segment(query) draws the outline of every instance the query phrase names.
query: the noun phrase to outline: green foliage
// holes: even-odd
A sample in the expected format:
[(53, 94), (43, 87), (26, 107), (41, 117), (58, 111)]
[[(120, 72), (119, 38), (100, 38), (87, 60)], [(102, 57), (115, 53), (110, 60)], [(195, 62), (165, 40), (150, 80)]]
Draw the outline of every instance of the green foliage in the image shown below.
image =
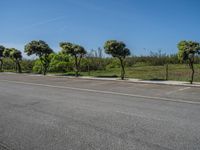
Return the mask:
[(3, 64), (3, 68), (4, 70), (8, 70), (9, 71), (14, 70), (15, 65), (14, 67), (13, 62), (14, 61), (9, 58), (3, 58), (4, 63)]
[(22, 55), (21, 51), (18, 50), (14, 48), (12, 48), (10, 52), (10, 58), (15, 60), (19, 60), (18, 61), (22, 59)]
[[(61, 53), (55, 54), (57, 53), (54, 53), (49, 56), (50, 60), (49, 67), (48, 71), (52, 73), (65, 73), (69, 71), (72, 71), (72, 67), (70, 66), (72, 66), (71, 57), (68, 55)], [(42, 73), (42, 65), (40, 60), (38, 59), (37, 59), (34, 64), (33, 68), (33, 72), (36, 73)]]
[(3, 53), (5, 49), (5, 47), (1, 45), (0, 46), (0, 71), (3, 71)]
[[(82, 46), (75, 44), (67, 42), (61, 42), (60, 47), (62, 48), (61, 52), (57, 54), (53, 53), (53, 51), (44, 41), (38, 40), (40, 41), (32, 41), (25, 46), (25, 52), (28, 56), (32, 55), (36, 55), (39, 59), (34, 60), (22, 59), (22, 55), (20, 51), (16, 49), (12, 48), (6, 48), (0, 45), (0, 71), (2, 71), (2, 65), (5, 70), (10, 71), (16, 69), (20, 72), (21, 68), (24, 72), (28, 72), (41, 73), (46, 74), (47, 70), (53, 73), (63, 73), (70, 72), (74, 69), (77, 77), (80, 71), (86, 72), (90, 75), (94, 72), (100, 76), (106, 76), (110, 76), (114, 77), (119, 76), (117, 72), (121, 69), (121, 78), (124, 79), (125, 73), (125, 65), (128, 67), (127, 74), (128, 77), (133, 77), (140, 78), (141, 74), (147, 74), (150, 72), (152, 74), (147, 77), (144, 75), (146, 79), (165, 79), (165, 75), (166, 69), (164, 65), (169, 64), (169, 75), (173, 72), (179, 77), (179, 71), (171, 70), (171, 64), (179, 64), (181, 60), (181, 62), (185, 62), (189, 64), (191, 71), (192, 69), (191, 84), (193, 81), (194, 75), (199, 74), (199, 71), (194, 73), (194, 66), (197, 66), (196, 70), (200, 66), (195, 64), (200, 63), (200, 43), (191, 41), (182, 41), (178, 43), (178, 54), (171, 55), (167, 55), (160, 51), (156, 52), (152, 52), (146, 56), (136, 56), (126, 57), (130, 55), (130, 51), (123, 42), (112, 40), (107, 41), (104, 46), (105, 52), (113, 57), (111, 58), (104, 58), (101, 47), (97, 51), (93, 50), (88, 54), (86, 56), (86, 50)], [(185, 75), (184, 79), (188, 78)], [(178, 67), (177, 70), (181, 70)], [(136, 75), (138, 72), (138, 76)]]
[(179, 48), (178, 55), (179, 60), (183, 62), (183, 61), (188, 63), (192, 71), (190, 83), (192, 84), (193, 83), (194, 73), (195, 73), (194, 70), (194, 66), (193, 66), (195, 58), (195, 54), (199, 54), (200, 52), (200, 43), (191, 41), (180, 41), (178, 44), (178, 50)]
[(8, 58), (10, 57), (11, 49), (9, 48), (5, 48), (3, 52), (3, 57)]
[[(159, 52), (150, 52), (150, 54), (145, 56), (133, 56), (126, 58), (126, 65), (127, 67), (131, 67), (138, 64), (142, 65), (143, 63), (143, 65), (160, 66), (167, 64), (178, 64), (181, 62), (178, 60), (178, 56), (177, 54), (165, 55), (167, 54), (160, 52), (162, 51), (157, 51)], [(198, 59), (197, 58), (195, 62), (197, 62)]]
[(42, 72), (42, 65), (40, 60), (38, 59), (36, 59), (34, 63), (33, 69), (33, 73), (41, 74)]
[(65, 72), (69, 71), (68, 66), (69, 68), (69, 63), (65, 62), (53, 62), (56, 64), (51, 64), (49, 70), (49, 72), (66, 73)]
[(115, 59), (111, 59), (109, 63), (108, 65), (107, 63), (106, 70), (108, 70), (112, 68), (120, 68), (120, 64), (118, 60), (114, 58)]
[(25, 50), (24, 52), (29, 56), (34, 54), (39, 57), (40, 60), (42, 65), (42, 71), (45, 76), (48, 69), (50, 61), (50, 56), (49, 56), (52, 52), (53, 54), (53, 50), (49, 47), (50, 46), (43, 41), (41, 40), (38, 41), (32, 41), (26, 45), (25, 46)]
[(22, 56), (21, 51), (18, 50), (14, 48), (6, 48), (3, 52), (3, 56), (6, 58), (11, 58), (9, 59), (13, 60), (14, 64), (14, 69), (15, 67), (16, 72), (21, 73), (22, 72), (21, 69), (20, 61), (22, 60)]
[(79, 45), (75, 44), (74, 44), (67, 42), (61, 42), (60, 45), (61, 49), (62, 48), (61, 52), (64, 54), (66, 54), (70, 55), (74, 57), (75, 67), (75, 73), (76, 77), (78, 76), (80, 69), (81, 60), (86, 53), (87, 53), (85, 49), (83, 49), (85, 48)]
[(61, 41), (60, 46), (62, 49), (62, 53), (64, 54), (68, 54), (72, 56), (79, 57), (77, 56), (82, 56), (86, 54), (86, 50), (81, 46), (76, 44), (74, 44), (67, 42), (62, 42)]
[(179, 49), (178, 53), (178, 57), (180, 61), (186, 61), (190, 59), (190, 60), (194, 59), (194, 55), (197, 54), (199, 54), (200, 52), (200, 43), (191, 41), (180, 41), (178, 44), (178, 49)]
[(24, 52), (29, 56), (35, 54), (37, 56), (39, 56), (39, 58), (45, 55), (47, 55), (53, 53), (53, 51), (49, 46), (48, 44), (41, 40), (37, 41), (32, 41), (29, 43), (25, 45), (25, 50)]
[[(107, 68), (108, 65), (112, 67), (110, 68), (115, 67), (120, 67), (120, 65), (118, 61), (114, 58), (104, 58), (94, 57), (90, 57), (86, 56), (86, 58), (83, 58), (81, 62), (80, 70), (84, 72), (87, 71), (105, 70), (109, 68), (108, 66)], [(112, 64), (114, 60), (114, 62), (117, 62), (113, 64)]]
[(98, 50), (92, 50), (89, 52), (87, 54), (85, 58), (83, 58), (81, 65), (81, 71), (85, 71), (98, 70), (105, 70), (107, 65), (109, 62), (110, 58), (103, 58), (103, 52), (101, 48), (98, 48)]
[(57, 72), (64, 73), (72, 70), (72, 62), (70, 61), (71, 57), (68, 55), (61, 53), (57, 53), (59, 54), (51, 54), (51, 61), (49, 67), (49, 72)]
[[(35, 61), (36, 60), (22, 59), (20, 62), (21, 67), (22, 71), (28, 73), (32, 72)], [(15, 70), (15, 65), (13, 65), (13, 60), (10, 58), (3, 58), (4, 63), (3, 64), (3, 69), (6, 71), (11, 71)]]
[(114, 40), (110, 40), (106, 42), (104, 46), (105, 52), (106, 53), (112, 55), (114, 57), (118, 58), (120, 60), (121, 68), (121, 78), (123, 81), (125, 74), (125, 61), (124, 63), (125, 58), (131, 54), (129, 49), (125, 47), (127, 46), (122, 42)]
[(21, 66), (23, 72), (27, 73), (31, 73), (33, 71), (33, 67), (35, 62), (35, 60), (26, 59), (22, 59), (20, 62)]
[[(164, 80), (166, 79), (165, 70), (166, 69), (165, 66), (151, 66), (147, 64), (138, 64), (133, 67), (126, 67), (126, 77), (131, 78), (147, 80)], [(170, 64), (169, 67), (169, 80), (182, 81), (187, 81), (190, 76), (190, 70), (186, 65), (178, 64)], [(107, 70), (100, 70), (92, 71), (90, 72), (90, 76), (99, 77), (116, 77), (116, 76), (120, 77), (119, 71), (120, 73), (120, 69), (119, 67), (117, 68), (111, 68)], [(200, 82), (200, 75), (199, 77), (200, 71), (200, 65), (196, 64), (194, 66), (196, 69), (195, 74), (194, 81), (199, 82)], [(82, 75), (88, 75), (88, 73), (87, 72), (83, 72)]]
[(125, 57), (130, 55), (130, 51), (127, 47), (126, 49), (126, 45), (122, 42), (114, 40), (110, 40), (106, 42), (104, 46), (105, 52), (106, 53), (112, 55), (114, 57), (121, 58), (125, 58)]

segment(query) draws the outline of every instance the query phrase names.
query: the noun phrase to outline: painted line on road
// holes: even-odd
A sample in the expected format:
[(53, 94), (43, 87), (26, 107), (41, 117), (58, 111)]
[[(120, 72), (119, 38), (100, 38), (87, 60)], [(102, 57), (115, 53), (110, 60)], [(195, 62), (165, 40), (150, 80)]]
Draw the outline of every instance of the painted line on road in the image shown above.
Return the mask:
[(182, 88), (177, 91), (182, 91), (192, 88), (190, 87), (184, 87), (186, 88)]
[(167, 95), (179, 92), (192, 88), (190, 87), (186, 87), (184, 88), (183, 88), (176, 90), (171, 91), (166, 93), (166, 95)]
[(44, 84), (34, 83), (28, 82), (24, 82), (8, 80), (0, 80), (0, 82), (5, 82), (21, 84), (28, 85), (40, 86), (47, 87), (55, 88), (66, 89), (79, 91), (90, 92), (105, 94), (109, 94), (123, 96), (134, 97), (148, 99), (156, 100), (160, 100), (174, 102), (180, 103), (195, 104), (199, 104), (200, 106), (200, 102), (190, 101), (188, 101), (180, 99), (174, 99), (158, 97), (154, 97), (141, 95), (129, 94), (117, 92), (109, 91), (96, 90), (92, 89), (87, 89), (71, 87), (63, 86), (59, 86)]

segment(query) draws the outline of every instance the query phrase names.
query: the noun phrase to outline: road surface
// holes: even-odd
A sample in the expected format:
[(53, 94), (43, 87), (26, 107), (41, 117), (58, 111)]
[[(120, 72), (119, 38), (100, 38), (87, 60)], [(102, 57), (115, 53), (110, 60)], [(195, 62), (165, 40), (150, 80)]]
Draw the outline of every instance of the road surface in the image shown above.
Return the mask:
[(6, 74), (0, 74), (0, 150), (200, 150), (200, 88), (149, 84), (138, 84), (125, 82), (109, 81), (103, 81), (55, 77), (48, 77), (28, 75)]

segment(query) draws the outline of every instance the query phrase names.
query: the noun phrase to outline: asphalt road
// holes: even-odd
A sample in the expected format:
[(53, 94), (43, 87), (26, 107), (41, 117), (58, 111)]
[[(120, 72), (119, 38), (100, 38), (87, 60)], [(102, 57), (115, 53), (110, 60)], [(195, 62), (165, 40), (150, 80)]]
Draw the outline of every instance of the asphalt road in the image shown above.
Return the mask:
[(158, 85), (148, 84), (137, 84), (125, 82), (109, 81), (102, 81), (53, 77), (7, 74), (0, 74), (0, 150), (200, 150), (200, 88), (193, 88), (177, 86)]

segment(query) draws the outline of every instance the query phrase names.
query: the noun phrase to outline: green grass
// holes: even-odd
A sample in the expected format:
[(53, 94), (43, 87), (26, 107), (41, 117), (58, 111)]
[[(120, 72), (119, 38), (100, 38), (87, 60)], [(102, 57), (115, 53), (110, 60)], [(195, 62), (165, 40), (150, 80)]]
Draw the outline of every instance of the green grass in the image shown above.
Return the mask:
[[(126, 68), (126, 77), (129, 78), (134, 78), (148, 80), (165, 80), (166, 78), (166, 67), (164, 66), (152, 66), (136, 65), (133, 67)], [(189, 81), (190, 79), (191, 71), (190, 69), (187, 65), (183, 64), (178, 64), (176, 65), (169, 65), (169, 69), (168, 80), (185, 81)], [(120, 77), (120, 68), (112, 68), (108, 70), (96, 71), (91, 71), (90, 74), (90, 76), (88, 72), (82, 72), (81, 75), (85, 76), (104, 77)], [(199, 82), (200, 82), (200, 65), (195, 65), (195, 74), (194, 81)]]
[[(166, 78), (166, 67), (164, 66), (148, 66), (143, 64), (139, 64), (132, 67), (127, 67), (126, 70), (126, 78), (133, 78), (147, 80), (165, 80)], [(168, 80), (185, 81), (190, 81), (191, 71), (191, 70), (188, 65), (182, 64), (170, 64), (169, 67), (169, 71)], [(113, 78), (120, 77), (120, 68), (112, 68), (105, 70), (91, 71), (90, 74), (87, 72), (82, 72), (81, 71), (80, 76), (84, 76), (103, 77), (107, 77)], [(200, 64), (196, 65), (195, 66), (195, 71), (194, 82), (200, 82)], [(74, 76), (74, 72), (69, 72), (67, 73), (49, 73), (63, 76)], [(8, 70), (12, 72), (14, 71), (12, 70)]]

